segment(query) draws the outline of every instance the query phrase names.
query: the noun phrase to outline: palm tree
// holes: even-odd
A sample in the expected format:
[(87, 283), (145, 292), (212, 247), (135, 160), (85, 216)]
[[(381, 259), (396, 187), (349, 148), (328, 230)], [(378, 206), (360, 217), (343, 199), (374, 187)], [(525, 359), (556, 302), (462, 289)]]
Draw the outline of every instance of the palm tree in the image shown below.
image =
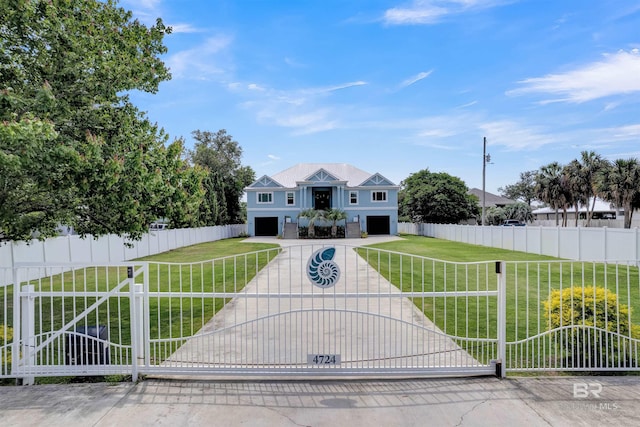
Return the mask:
[(568, 188), (572, 195), (572, 199), (574, 200), (575, 214), (575, 226), (578, 226), (579, 213), (580, 205), (587, 206), (587, 211), (589, 204), (589, 197), (591, 190), (590, 184), (587, 181), (587, 175), (584, 167), (579, 161), (574, 159), (567, 165), (563, 169)]
[[(579, 202), (586, 206), (587, 214), (587, 219), (586, 226), (590, 226), (591, 221), (598, 191), (598, 176), (600, 172), (606, 165), (606, 161), (598, 154), (592, 151), (582, 151), (580, 159), (574, 160), (568, 165), (568, 170), (570, 174), (571, 186), (574, 196)], [(588, 205), (591, 200), (591, 206)]]
[(315, 236), (315, 222), (323, 217), (323, 212), (312, 208), (301, 211), (298, 215), (299, 218), (304, 218), (308, 219), (308, 236), (312, 238)]
[(630, 228), (634, 208), (637, 207), (637, 202), (640, 197), (640, 163), (636, 158), (629, 159), (617, 159), (601, 172), (599, 183), (599, 190), (604, 199), (613, 203), (618, 207), (624, 208), (624, 228)]
[(558, 162), (553, 162), (545, 166), (541, 167), (536, 177), (536, 183), (535, 187), (536, 197), (547, 204), (556, 211), (556, 226), (559, 225), (558, 216), (558, 210), (563, 209), (563, 226), (567, 225), (567, 209), (573, 202), (573, 198), (570, 191), (566, 174), (563, 173), (563, 169)]
[(337, 222), (344, 220), (348, 217), (347, 216), (346, 212), (340, 209), (335, 208), (331, 208), (330, 210), (324, 211), (323, 218), (328, 221), (332, 222), (331, 234), (334, 239), (337, 235)]

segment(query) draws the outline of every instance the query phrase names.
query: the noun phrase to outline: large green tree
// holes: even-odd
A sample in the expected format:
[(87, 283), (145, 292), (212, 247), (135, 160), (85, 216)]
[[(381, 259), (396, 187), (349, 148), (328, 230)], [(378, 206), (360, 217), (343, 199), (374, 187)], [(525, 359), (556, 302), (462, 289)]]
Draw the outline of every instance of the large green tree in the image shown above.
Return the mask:
[[(138, 90), (155, 93), (160, 82), (171, 78), (160, 57), (166, 50), (162, 39), (169, 31), (159, 19), (151, 28), (140, 23), (114, 1), (82, 0), (4, 0), (0, 5), (0, 135), (0, 230), (7, 238), (26, 239), (36, 230), (44, 236), (54, 233), (55, 226), (60, 223), (71, 225), (80, 233), (98, 235), (112, 233), (137, 238), (147, 229), (149, 223), (159, 216), (175, 216), (185, 209), (174, 206), (179, 199), (190, 200), (183, 185), (199, 175), (186, 172), (184, 162), (175, 161), (182, 144), (166, 149), (168, 137), (130, 102), (127, 92)], [(165, 206), (172, 206), (172, 213), (165, 210)], [(175, 176), (190, 176), (186, 181)]]
[(251, 184), (255, 179), (255, 173), (250, 167), (241, 165), (242, 149), (237, 141), (223, 129), (215, 132), (197, 130), (191, 133), (195, 141), (194, 148), (191, 152), (191, 159), (194, 164), (206, 170), (205, 186), (205, 194), (200, 213), (201, 217), (206, 225), (215, 225), (239, 223), (243, 221), (243, 216), (241, 204), (241, 199), (245, 187)]
[(515, 200), (519, 200), (530, 206), (532, 201), (536, 199), (535, 186), (535, 178), (538, 171), (526, 171), (520, 173), (520, 180), (514, 184), (507, 185), (503, 187), (498, 188), (498, 192), (504, 197)]
[(436, 223), (457, 223), (479, 215), (478, 199), (468, 193), (468, 188), (462, 180), (446, 173), (434, 173), (424, 169), (411, 175), (401, 183), (401, 188), (399, 196), (400, 204), (400, 216), (410, 217), (413, 222)]

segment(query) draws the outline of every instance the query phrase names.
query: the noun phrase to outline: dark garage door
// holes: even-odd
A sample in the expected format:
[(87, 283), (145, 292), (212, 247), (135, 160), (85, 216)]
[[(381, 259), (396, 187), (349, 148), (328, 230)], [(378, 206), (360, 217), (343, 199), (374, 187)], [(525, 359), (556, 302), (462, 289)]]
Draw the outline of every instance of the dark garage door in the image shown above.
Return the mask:
[(278, 236), (278, 217), (259, 217), (255, 219), (255, 236)]
[(367, 228), (367, 233), (370, 235), (386, 235), (390, 234), (390, 216), (366, 216)]

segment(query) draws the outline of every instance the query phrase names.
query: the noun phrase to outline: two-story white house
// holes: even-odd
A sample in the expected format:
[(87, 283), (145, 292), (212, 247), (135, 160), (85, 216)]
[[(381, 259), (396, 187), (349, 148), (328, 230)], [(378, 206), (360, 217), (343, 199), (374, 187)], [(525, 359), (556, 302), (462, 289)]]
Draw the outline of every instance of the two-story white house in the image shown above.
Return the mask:
[(295, 230), (299, 222), (302, 226), (306, 225), (305, 220), (297, 216), (305, 209), (326, 210), (332, 208), (343, 210), (347, 216), (347, 230), (357, 229), (357, 233), (349, 233), (346, 237), (359, 237), (362, 230), (371, 235), (397, 234), (398, 208), (398, 195), (399, 187), (378, 173), (371, 174), (348, 164), (342, 163), (301, 163), (272, 176), (263, 176), (246, 188), (248, 231), (251, 236), (283, 236), (287, 238), (296, 237), (286, 230)]

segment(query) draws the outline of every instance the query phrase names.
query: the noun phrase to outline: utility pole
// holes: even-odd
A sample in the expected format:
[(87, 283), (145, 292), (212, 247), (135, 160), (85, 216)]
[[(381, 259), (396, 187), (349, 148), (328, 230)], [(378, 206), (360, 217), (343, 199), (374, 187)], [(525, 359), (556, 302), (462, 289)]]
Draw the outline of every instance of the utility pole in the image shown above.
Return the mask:
[(486, 166), (490, 161), (490, 154), (486, 154), (486, 137), (483, 137), (483, 159), (482, 182), (482, 210), (481, 225), (484, 226), (485, 224), (485, 218), (486, 196), (485, 190), (486, 174)]

